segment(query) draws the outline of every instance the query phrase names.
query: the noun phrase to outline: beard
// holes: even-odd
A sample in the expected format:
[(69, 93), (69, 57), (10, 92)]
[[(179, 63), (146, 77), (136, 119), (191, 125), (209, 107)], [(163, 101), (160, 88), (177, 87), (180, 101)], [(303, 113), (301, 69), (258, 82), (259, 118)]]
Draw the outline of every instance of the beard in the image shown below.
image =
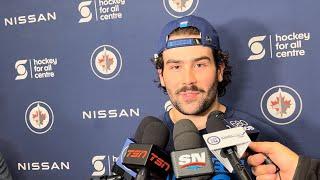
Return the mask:
[(172, 98), (170, 98), (171, 101), (174, 107), (181, 113), (185, 115), (200, 115), (208, 110), (216, 100), (217, 98), (217, 90), (218, 80), (216, 76), (216, 79), (212, 84), (208, 90), (207, 93), (206, 92), (206, 91), (194, 85), (189, 86), (185, 86), (177, 90), (176, 89), (175, 95), (177, 95), (181, 92), (192, 91), (197, 91), (203, 94), (204, 94), (206, 93), (206, 96), (204, 98), (200, 99), (198, 103), (198, 107), (197, 107), (191, 112), (186, 111), (186, 110), (181, 102)]

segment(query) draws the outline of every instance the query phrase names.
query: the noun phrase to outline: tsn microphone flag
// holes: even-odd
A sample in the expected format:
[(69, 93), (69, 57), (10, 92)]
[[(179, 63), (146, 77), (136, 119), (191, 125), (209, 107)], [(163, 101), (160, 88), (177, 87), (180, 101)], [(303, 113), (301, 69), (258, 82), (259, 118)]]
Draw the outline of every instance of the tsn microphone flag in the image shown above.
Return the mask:
[(230, 147), (232, 146), (236, 146), (237, 148), (237, 154), (238, 158), (242, 158), (241, 157), (246, 150), (248, 146), (251, 141), (249, 137), (245, 131), (243, 127), (239, 127), (235, 128), (232, 128), (219, 131), (203, 135), (203, 137), (209, 149), (216, 157), (226, 168), (231, 174), (233, 170), (233, 168), (226, 156), (225, 158), (221, 156), (221, 152), (222, 148)]
[(134, 141), (129, 138), (127, 138), (123, 146), (120, 154), (119, 157), (116, 162), (116, 165), (123, 169), (126, 173), (130, 174), (132, 177), (136, 177), (136, 173), (128, 168), (126, 166), (122, 164), (123, 162), (123, 160), (127, 152), (127, 150), (130, 144), (135, 143)]
[(123, 161), (123, 164), (127, 167), (131, 169), (136, 172), (140, 172), (139, 171), (141, 168), (146, 167), (150, 170), (150, 172), (160, 175), (162, 177), (166, 177), (171, 171), (171, 164), (170, 157), (157, 146), (152, 144), (130, 144), (128, 148), (127, 152)]

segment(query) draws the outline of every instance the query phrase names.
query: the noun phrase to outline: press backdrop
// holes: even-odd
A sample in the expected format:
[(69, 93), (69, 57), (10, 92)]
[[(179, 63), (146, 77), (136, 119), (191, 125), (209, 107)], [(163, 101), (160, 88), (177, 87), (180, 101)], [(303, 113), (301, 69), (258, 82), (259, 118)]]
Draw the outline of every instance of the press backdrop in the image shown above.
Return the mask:
[[(320, 74), (319, 67), (320, 27), (318, 22), (320, 2), (315, 0), (280, 0), (258, 1), (243, 0), (239, 1), (195, 0), (136, 0), (75, 0), (71, 1), (55, 0), (2, 1), (0, 9), (0, 150), (4, 155), (15, 179), (39, 180), (46, 179), (87, 179), (91, 177), (109, 174), (110, 167), (117, 157), (126, 138), (131, 137), (142, 118), (148, 115), (158, 116), (165, 111), (165, 105), (168, 99), (153, 81), (157, 77), (150, 60), (155, 52), (161, 28), (169, 21), (182, 16), (192, 14), (204, 17), (213, 24), (219, 33), (222, 48), (229, 52), (233, 73), (232, 81), (222, 102), (252, 115), (272, 125), (281, 132), (291, 148), (299, 153), (320, 159), (319, 129), (320, 125), (319, 97), (320, 87), (319, 78)], [(236, 122), (240, 125), (246, 125), (244, 118)]]

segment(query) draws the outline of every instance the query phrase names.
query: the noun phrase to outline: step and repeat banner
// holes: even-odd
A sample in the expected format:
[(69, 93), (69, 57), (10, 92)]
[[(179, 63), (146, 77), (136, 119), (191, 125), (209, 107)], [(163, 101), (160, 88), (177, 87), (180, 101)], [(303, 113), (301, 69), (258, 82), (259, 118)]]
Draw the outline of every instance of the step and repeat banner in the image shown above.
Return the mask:
[[(165, 111), (168, 98), (154, 81), (158, 77), (150, 59), (156, 51), (157, 42), (162, 27), (170, 20), (192, 14), (206, 18), (218, 31), (222, 48), (229, 53), (233, 72), (232, 82), (221, 101), (225, 104), (252, 115), (276, 128), (283, 136), (289, 146), (299, 153), (320, 159), (320, 145), (318, 141), (320, 122), (320, 95), (319, 68), (320, 26), (318, 22), (320, 1), (279, 0), (259, 1), (242, 0), (238, 1), (196, 0), (144, 0), (140, 1), (126, 0), (75, 0), (71, 1), (37, 0), (3, 1), (0, 7), (0, 149), (6, 160), (14, 179), (38, 180), (71, 179), (84, 179), (109, 174), (111, 166), (118, 157), (125, 139), (133, 135), (138, 124), (147, 115), (159, 116)], [(246, 119), (239, 119), (236, 123), (240, 126), (246, 126)]]

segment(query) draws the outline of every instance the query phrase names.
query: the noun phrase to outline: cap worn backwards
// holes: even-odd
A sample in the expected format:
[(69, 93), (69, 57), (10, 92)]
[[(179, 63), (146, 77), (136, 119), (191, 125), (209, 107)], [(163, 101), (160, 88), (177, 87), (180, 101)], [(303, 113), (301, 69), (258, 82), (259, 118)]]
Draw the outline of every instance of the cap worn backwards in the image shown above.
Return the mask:
[[(219, 38), (217, 32), (214, 28), (208, 21), (203, 18), (197, 16), (191, 15), (187, 16), (173, 20), (166, 24), (161, 33), (159, 42), (158, 47), (158, 54), (162, 53), (165, 49), (187, 46), (201, 45), (210, 47), (211, 48), (216, 50), (220, 50)], [(175, 29), (180, 28), (185, 28), (188, 27), (193, 27), (197, 28), (200, 32), (200, 34), (201, 38), (185, 38), (181, 39), (169, 40), (169, 36)]]

